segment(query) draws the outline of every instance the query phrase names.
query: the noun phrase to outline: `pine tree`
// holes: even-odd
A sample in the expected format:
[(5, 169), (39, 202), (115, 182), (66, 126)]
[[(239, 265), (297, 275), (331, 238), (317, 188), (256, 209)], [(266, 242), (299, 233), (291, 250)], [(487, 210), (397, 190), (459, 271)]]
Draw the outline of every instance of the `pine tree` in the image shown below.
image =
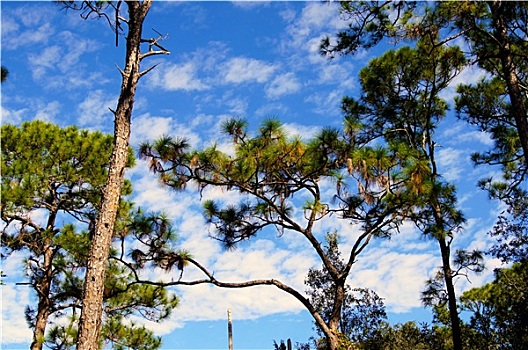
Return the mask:
[[(102, 309), (106, 263), (108, 257), (124, 179), (130, 135), (132, 113), (139, 79), (150, 71), (153, 67), (141, 72), (140, 66), (143, 59), (155, 55), (170, 53), (159, 42), (164, 38), (155, 38), (147, 39), (142, 36), (143, 24), (152, 4), (151, 0), (125, 1), (127, 7), (128, 17), (123, 15), (121, 9), (122, 1), (113, 2), (99, 1), (85, 1), (81, 2), (61, 1), (62, 5), (81, 12), (82, 18), (88, 18), (93, 14), (106, 18), (116, 34), (116, 46), (118, 42), (119, 34), (123, 32), (123, 25), (127, 25), (126, 40), (125, 67), (120, 71), (122, 78), (122, 83), (116, 109), (112, 111), (114, 116), (114, 145), (109, 165), (109, 173), (104, 187), (102, 203), (95, 224), (95, 231), (90, 247), (90, 257), (88, 262), (85, 285), (83, 295), (83, 307), (79, 323), (79, 336), (77, 346), (79, 350), (92, 350), (97, 346), (101, 329)], [(141, 43), (148, 43), (149, 48), (147, 52), (141, 52)]]
[[(204, 214), (208, 222), (214, 229), (211, 235), (224, 244), (226, 249), (234, 249), (240, 242), (250, 240), (259, 232), (275, 228), (280, 235), (297, 234), (305, 238), (316, 253), (325, 269), (326, 276), (334, 286), (335, 295), (325, 314), (299, 291), (276, 279), (255, 280), (237, 283), (222, 282), (194, 259), (184, 259), (198, 268), (208, 277), (202, 280), (166, 282), (166, 285), (210, 283), (220, 287), (243, 288), (258, 285), (272, 285), (297, 298), (311, 314), (324, 335), (329, 349), (337, 350), (343, 339), (339, 335), (339, 327), (346, 296), (345, 282), (357, 258), (374, 238), (388, 237), (400, 225), (404, 209), (398, 193), (403, 185), (401, 163), (396, 154), (382, 147), (370, 147), (356, 142), (354, 135), (357, 131), (350, 127), (342, 131), (329, 128), (322, 129), (311, 141), (303, 142), (298, 136), (288, 137), (281, 123), (273, 118), (263, 122), (254, 136), (249, 133), (246, 120), (235, 119), (224, 122), (224, 130), (234, 149), (234, 155), (226, 154), (214, 146), (201, 150), (191, 150), (184, 139), (166, 137), (140, 146), (140, 154), (150, 161), (152, 171), (158, 174), (161, 182), (171, 188), (184, 190), (189, 182), (196, 184), (199, 190), (210, 187), (236, 192), (243, 197), (238, 205), (221, 206), (219, 202), (211, 200), (204, 201)], [(344, 262), (339, 264), (323, 247), (325, 237), (315, 230), (316, 223), (323, 225), (334, 218), (345, 220), (355, 227), (353, 231), (339, 233), (353, 242), (350, 251), (343, 252)], [(173, 261), (177, 261), (178, 255), (174, 254)]]
[(457, 252), (455, 259), (451, 257), (451, 243), (465, 221), (461, 212), (457, 209), (455, 187), (443, 180), (437, 166), (437, 144), (434, 138), (436, 128), (444, 116), (447, 109), (447, 103), (439, 97), (439, 93), (446, 88), (465, 63), (465, 59), (458, 47), (444, 49), (426, 40), (420, 40), (416, 49), (405, 47), (395, 50), (390, 50), (378, 58), (372, 60), (360, 73), (362, 92), (360, 99), (344, 98), (343, 108), (351, 124), (360, 123), (364, 125), (364, 132), (361, 137), (367, 141), (380, 140), (396, 150), (403, 158), (407, 158), (413, 165), (406, 168), (409, 173), (406, 194), (408, 202), (413, 204), (406, 217), (424, 234), (436, 240), (439, 245), (442, 264), (442, 268), (437, 277), (430, 280), (424, 294), (424, 301), (427, 305), (446, 304), (449, 312), (449, 322), (452, 328), (454, 349), (462, 349), (461, 329), (454, 286), (454, 279), (462, 269), (473, 268), (477, 271), (481, 271), (480, 252)]
[[(82, 275), (86, 267), (95, 218), (101, 202), (102, 190), (108, 171), (108, 162), (112, 147), (112, 137), (101, 133), (78, 129), (73, 126), (64, 128), (38, 120), (24, 123), (19, 127), (7, 124), (2, 126), (1, 139), (2, 201), (1, 216), (4, 226), (2, 237), (2, 253), (7, 255), (15, 251), (23, 251), (28, 253), (25, 265), (29, 285), (35, 292), (39, 304), (35, 307), (27, 306), (26, 315), (33, 332), (32, 349), (41, 349), (44, 342), (64, 345), (76, 340), (78, 313), (81, 307), (82, 285)], [(108, 319), (104, 326), (106, 330), (112, 322), (130, 333), (141, 332), (154, 340), (152, 333), (140, 327), (131, 327), (117, 321), (124, 315), (138, 311), (154, 320), (160, 320), (166, 317), (177, 304), (177, 298), (161, 287), (130, 285), (135, 279), (133, 272), (120, 261), (127, 252), (121, 252), (120, 245), (111, 253), (105, 280), (104, 310)], [(144, 220), (144, 216), (133, 210), (130, 203), (122, 200), (118, 214), (119, 222), (113, 238), (123, 240), (136, 234), (135, 221)], [(60, 314), (69, 314), (73, 321), (70, 327), (54, 326), (46, 333), (47, 324)], [(128, 166), (132, 165), (135, 158), (130, 149), (128, 153)], [(123, 195), (131, 194), (131, 185), (127, 181)], [(159, 339), (149, 345), (145, 336), (145, 342), (139, 345), (155, 347)], [(106, 332), (104, 340), (109, 340), (110, 333)], [(150, 227), (149, 233), (153, 233), (157, 228)]]

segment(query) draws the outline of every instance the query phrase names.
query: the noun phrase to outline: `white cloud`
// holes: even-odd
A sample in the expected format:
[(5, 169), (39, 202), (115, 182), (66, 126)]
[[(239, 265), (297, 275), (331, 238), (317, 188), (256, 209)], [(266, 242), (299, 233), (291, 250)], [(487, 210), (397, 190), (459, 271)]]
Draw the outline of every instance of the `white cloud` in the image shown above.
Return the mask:
[(43, 106), (39, 108), (38, 108), (36, 116), (35, 114), (35, 119), (37, 119), (54, 123), (56, 123), (56, 119), (55, 119), (59, 114), (61, 111), (61, 104), (57, 101), (51, 101)]
[(256, 109), (254, 113), (255, 118), (256, 117), (266, 117), (280, 115), (287, 115), (289, 111), (288, 107), (281, 103), (277, 102), (272, 102), (274, 103), (270, 103), (264, 104)]
[(4, 32), (3, 22), (2, 25), (2, 50), (15, 50), (24, 47), (37, 44), (46, 44), (55, 32), (55, 28), (53, 28), (51, 22), (40, 24), (36, 29), (32, 28), (23, 30), (17, 34), (15, 33), (20, 27), (11, 25), (7, 27), (8, 32)]
[(222, 95), (221, 99), (216, 101), (222, 106), (226, 106), (228, 108), (228, 112), (236, 116), (242, 116), (246, 114), (249, 105), (247, 96), (243, 96), (236, 95), (233, 90), (228, 90)]
[(304, 142), (306, 142), (312, 139), (316, 133), (320, 131), (322, 127), (316, 126), (311, 126), (303, 125), (295, 123), (286, 123), (283, 125), (287, 133), (291, 138), (297, 135), (301, 137)]
[(338, 81), (340, 88), (346, 89), (349, 94), (349, 90), (355, 87), (355, 78), (351, 74), (354, 70), (353, 65), (347, 62), (340, 62), (339, 64), (335, 64), (334, 61), (326, 61), (322, 66), (319, 72), (319, 81), (316, 83), (323, 84), (334, 84)]
[(21, 96), (17, 102), (26, 106), (27, 107), (19, 110), (11, 110), (7, 109), (2, 106), (2, 122), (16, 125), (23, 121), (37, 119), (57, 124), (61, 124), (65, 120), (57, 118), (62, 111), (62, 104), (58, 101), (46, 101), (43, 99), (32, 99)]
[(329, 119), (341, 121), (342, 114), (339, 108), (341, 104), (342, 99), (344, 95), (342, 89), (337, 89), (332, 91), (319, 92), (315, 92), (305, 98), (305, 101), (310, 103), (315, 106), (313, 108), (314, 113), (320, 114), (325, 116)]
[[(78, 119), (77, 119), (80, 126), (94, 129), (102, 129), (104, 125), (108, 126), (113, 124), (113, 115), (109, 108), (116, 110), (115, 109), (117, 97), (109, 94), (102, 90), (95, 90), (89, 92), (85, 99), (79, 104), (77, 109)], [(108, 122), (112, 120), (112, 124)]]
[(284, 11), (282, 15), (285, 20), (290, 20), (291, 23), (286, 30), (288, 34), (288, 39), (284, 41), (281, 49), (285, 51), (296, 50), (303, 56), (303, 61), (307, 61), (311, 63), (319, 63), (326, 59), (319, 54), (319, 44), (325, 32), (329, 33), (333, 35), (337, 30), (346, 26), (346, 22), (339, 18), (339, 11), (338, 4), (329, 2), (322, 3), (318, 2), (307, 2), (301, 13), (298, 17), (294, 17), (291, 12)]
[(266, 62), (254, 59), (241, 57), (233, 58), (223, 64), (222, 69), (221, 76), (224, 82), (237, 84), (239, 83), (250, 82), (254, 81), (260, 83), (264, 83), (268, 81), (277, 68), (275, 65), (267, 63)]
[(4, 108), (4, 106), (0, 106), (1, 112), (1, 120), (3, 124), (7, 124), (7, 123), (15, 125), (20, 123), (24, 118), (24, 116), (28, 114), (29, 109), (28, 108), (24, 108), (19, 110), (12, 110)]
[(467, 85), (475, 84), (480, 80), (488, 75), (484, 70), (480, 68), (476, 65), (471, 65), (462, 69), (462, 71), (452, 80), (447, 88), (441, 91), (440, 97), (451, 103), (456, 95), (457, 95), (456, 90), (458, 85), (462, 84)]
[(488, 146), (493, 146), (493, 141), (488, 133), (482, 132), (469, 127), (467, 123), (459, 121), (451, 123), (441, 135), (445, 140), (444, 142), (450, 145), (459, 145), (464, 142), (468, 142), (472, 143), (477, 142), (483, 145)]
[(86, 39), (81, 37), (76, 34), (69, 31), (64, 31), (58, 34), (58, 38), (61, 42), (65, 43), (65, 47), (64, 52), (59, 65), (58, 64), (58, 69), (63, 72), (67, 72), (71, 70), (72, 66), (77, 65), (79, 62), (81, 56), (87, 53), (97, 51), (102, 45), (95, 40)]
[(450, 148), (452, 147), (446, 147), (440, 149), (437, 153), (437, 162), (440, 168), (439, 172), (448, 182), (459, 180), (463, 172), (471, 163), (468, 150)]
[[(2, 316), (1, 326), (1, 339), (3, 344), (10, 343), (31, 342), (32, 336), (32, 332), (29, 328), (25, 320), (24, 310), (24, 306), (30, 304), (30, 296), (29, 298), (30, 288), (27, 286), (18, 286), (11, 284), (7, 284), (0, 287), (2, 288), (0, 308)], [(20, 307), (12, 307), (17, 304)]]
[[(225, 310), (230, 307), (239, 319), (254, 319), (271, 313), (288, 312), (300, 312), (303, 308), (302, 304), (290, 295), (278, 289), (274, 286), (261, 286), (239, 289), (224, 289), (208, 285), (199, 285), (188, 287), (178, 287), (177, 292), (182, 302), (177, 311), (172, 315), (171, 320), (175, 327), (188, 320), (198, 321), (205, 320), (216, 320), (225, 318)], [(280, 279), (285, 283), (302, 291), (304, 287), (303, 283), (305, 273), (314, 261), (310, 258), (304, 258), (299, 254), (292, 255), (290, 251), (279, 247), (272, 241), (264, 239), (257, 239), (250, 246), (231, 252), (220, 252), (217, 247), (209, 252), (215, 255), (208, 262), (210, 271), (214, 271), (215, 277), (224, 282), (238, 282), (256, 279), (271, 278)], [(184, 271), (184, 279), (200, 278), (204, 277), (190, 268)]]
[(176, 64), (168, 63), (158, 67), (148, 74), (148, 78), (147, 85), (153, 88), (159, 87), (169, 91), (175, 91), (179, 90), (188, 91), (201, 91), (210, 88), (198, 78), (198, 68), (195, 62), (189, 61), (182, 64)]
[(162, 117), (152, 116), (147, 113), (134, 118), (132, 121), (131, 146), (137, 147), (141, 142), (151, 142), (162, 136), (173, 136), (177, 137), (179, 136), (183, 137), (184, 136), (190, 140), (193, 145), (199, 142), (200, 138), (189, 126), (176, 123), (174, 118), (170, 117)]
[(232, 1), (232, 4), (237, 7), (248, 10), (252, 10), (256, 7), (267, 6), (270, 4), (270, 1), (260, 0), (234, 0), (236, 1)]
[(19, 30), (20, 26), (20, 25), (16, 19), (12, 17), (10, 17), (6, 16), (2, 18), (2, 41), (5, 45), (7, 38), (15, 33)]
[(266, 96), (269, 98), (277, 98), (284, 95), (294, 93), (300, 90), (301, 84), (295, 74), (291, 72), (276, 76), (266, 88)]
[(41, 53), (35, 54), (29, 54), (29, 62), (32, 67), (32, 74), (34, 79), (41, 79), (45, 74), (47, 69), (51, 69), (56, 66), (60, 60), (60, 54), (61, 48), (56, 45), (45, 48)]
[[(34, 305), (35, 300), (31, 300), (30, 294), (31, 292), (31, 287), (26, 285), (16, 285), (24, 275), (23, 261), (28, 255), (21, 251), (15, 251), (2, 261), (1, 271), (8, 277), (2, 278), (4, 285), (1, 286), (0, 301), (1, 320), (0, 335), (2, 343), (9, 343), (30, 342), (32, 337), (32, 333), (25, 320), (24, 310), (25, 306), (30, 304)], [(20, 307), (12, 307), (17, 304)]]
[(440, 260), (432, 254), (423, 253), (421, 254), (407, 254), (379, 249), (367, 252), (359, 258), (357, 264), (353, 266), (350, 278), (350, 283), (352, 287), (364, 287), (372, 289), (383, 298), (388, 309), (393, 312), (406, 312), (415, 307), (421, 306), (419, 298), (420, 292), (423, 288), (424, 282), (432, 271), (440, 264)]
[(40, 47), (36, 45), (36, 52), (28, 54), (28, 65), (35, 80), (43, 80), (42, 84), (47, 88), (57, 88), (71, 90), (81, 86), (90, 87), (94, 84), (104, 84), (109, 80), (102, 77), (100, 72), (85, 73), (84, 69), (87, 63), (81, 62), (81, 57), (85, 54), (99, 50), (100, 45), (95, 40), (85, 39), (70, 31), (63, 31), (54, 36), (53, 45)]

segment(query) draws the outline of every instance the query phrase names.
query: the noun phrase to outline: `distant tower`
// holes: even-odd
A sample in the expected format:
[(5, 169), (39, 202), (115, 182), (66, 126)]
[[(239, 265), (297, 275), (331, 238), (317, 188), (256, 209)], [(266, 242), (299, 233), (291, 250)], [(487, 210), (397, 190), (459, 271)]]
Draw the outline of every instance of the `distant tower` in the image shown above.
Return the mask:
[(227, 312), (228, 314), (228, 340), (229, 350), (233, 350), (233, 346), (232, 329), (232, 325), (231, 310), (229, 307)]

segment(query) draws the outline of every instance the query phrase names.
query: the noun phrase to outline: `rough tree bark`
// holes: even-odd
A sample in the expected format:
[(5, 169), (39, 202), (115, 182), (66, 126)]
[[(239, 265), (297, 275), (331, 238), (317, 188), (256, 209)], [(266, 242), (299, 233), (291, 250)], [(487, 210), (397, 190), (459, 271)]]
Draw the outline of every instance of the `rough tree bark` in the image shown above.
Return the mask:
[[(114, 146), (109, 165), (109, 174), (105, 185), (101, 207), (96, 221), (94, 234), (92, 240), (86, 274), (81, 316), (79, 322), (79, 333), (77, 343), (77, 350), (93, 350), (98, 348), (101, 325), (103, 294), (107, 263), (112, 236), (124, 178), (125, 167), (127, 163), (130, 133), (130, 123), (137, 84), (141, 76), (147, 73), (150, 69), (140, 72), (140, 63), (143, 58), (155, 54), (166, 54), (170, 53), (157, 44), (157, 40), (142, 39), (142, 29), (144, 20), (151, 6), (152, 0), (141, 1), (126, 1), (129, 16), (127, 20), (121, 19), (128, 27), (126, 42), (125, 68), (121, 71), (122, 83), (116, 111), (112, 111), (115, 117), (114, 126)], [(145, 42), (150, 44), (149, 52), (142, 54), (139, 46)], [(153, 45), (162, 51), (152, 50)]]

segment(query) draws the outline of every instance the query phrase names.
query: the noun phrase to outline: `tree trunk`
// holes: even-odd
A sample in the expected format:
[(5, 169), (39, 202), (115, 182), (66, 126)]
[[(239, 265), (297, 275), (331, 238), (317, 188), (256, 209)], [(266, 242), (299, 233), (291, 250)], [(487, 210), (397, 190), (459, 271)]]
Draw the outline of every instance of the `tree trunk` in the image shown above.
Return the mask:
[[(453, 347), (454, 350), (462, 350), (462, 342), (460, 322), (457, 305), (456, 295), (453, 282), (453, 275), (450, 260), (450, 246), (446, 241), (446, 234), (444, 219), (442, 215), (442, 211), (438, 202), (438, 198), (434, 197), (431, 201), (433, 204), (433, 213), (437, 229), (442, 232), (442, 236), (435, 237), (439, 243), (442, 261), (442, 269), (444, 281), (448, 296), (448, 308), (450, 317), (452, 333)], [(431, 164), (435, 164), (434, 160)]]
[(143, 2), (127, 1), (129, 15), (128, 26), (128, 34), (126, 40), (126, 59), (125, 68), (122, 72), (122, 85), (117, 107), (115, 112), (114, 139), (114, 146), (109, 166), (109, 172), (103, 193), (103, 198), (96, 222), (94, 234), (92, 240), (86, 274), (81, 316), (79, 322), (79, 333), (77, 343), (77, 350), (94, 350), (99, 348), (99, 339), (101, 326), (104, 286), (108, 256), (121, 194), (128, 154), (130, 131), (130, 122), (133, 108), (135, 92), (140, 75), (140, 63), (141, 59), (140, 48), (143, 22), (151, 6), (151, 0), (144, 0)]
[(444, 280), (448, 295), (448, 307), (450, 316), (452, 332), (453, 346), (453, 350), (462, 350), (462, 340), (460, 322), (458, 314), (457, 304), (452, 272), (450, 264), (450, 248), (443, 237), (438, 239), (440, 247), (442, 259), (442, 267), (444, 278)]
[(337, 334), (330, 334), (332, 335), (327, 335), (327, 342), (328, 342), (327, 346), (328, 350), (338, 350), (339, 348), (340, 342), (339, 338)]
[(342, 307), (344, 302), (345, 296), (345, 283), (346, 279), (341, 276), (336, 281), (336, 288), (335, 292), (333, 309), (328, 324), (328, 329), (324, 332), (326, 336), (328, 350), (337, 350), (340, 345), (339, 332), (340, 334), (339, 323), (340, 325)]
[(35, 327), (33, 331), (33, 339), (29, 349), (33, 350), (41, 350), (43, 345), (48, 318), (50, 314), (51, 303), (50, 302), (50, 292), (53, 275), (52, 267), (53, 249), (52, 244), (50, 239), (45, 239), (44, 248), (43, 274), (39, 279), (35, 288), (37, 292), (39, 301), (38, 304), (37, 313), (35, 321)]
[(520, 144), (523, 151), (525, 162), (528, 166), (528, 125), (527, 108), (523, 102), (523, 98), (515, 68), (509, 40), (507, 34), (507, 30), (503, 15), (503, 6), (517, 6), (514, 4), (507, 4), (501, 1), (493, 1), (489, 3), (493, 19), (493, 24), (495, 31), (495, 37), (498, 42), (499, 56), (501, 63), (503, 77), (506, 83), (508, 94), (510, 98), (511, 108), (519, 137)]

